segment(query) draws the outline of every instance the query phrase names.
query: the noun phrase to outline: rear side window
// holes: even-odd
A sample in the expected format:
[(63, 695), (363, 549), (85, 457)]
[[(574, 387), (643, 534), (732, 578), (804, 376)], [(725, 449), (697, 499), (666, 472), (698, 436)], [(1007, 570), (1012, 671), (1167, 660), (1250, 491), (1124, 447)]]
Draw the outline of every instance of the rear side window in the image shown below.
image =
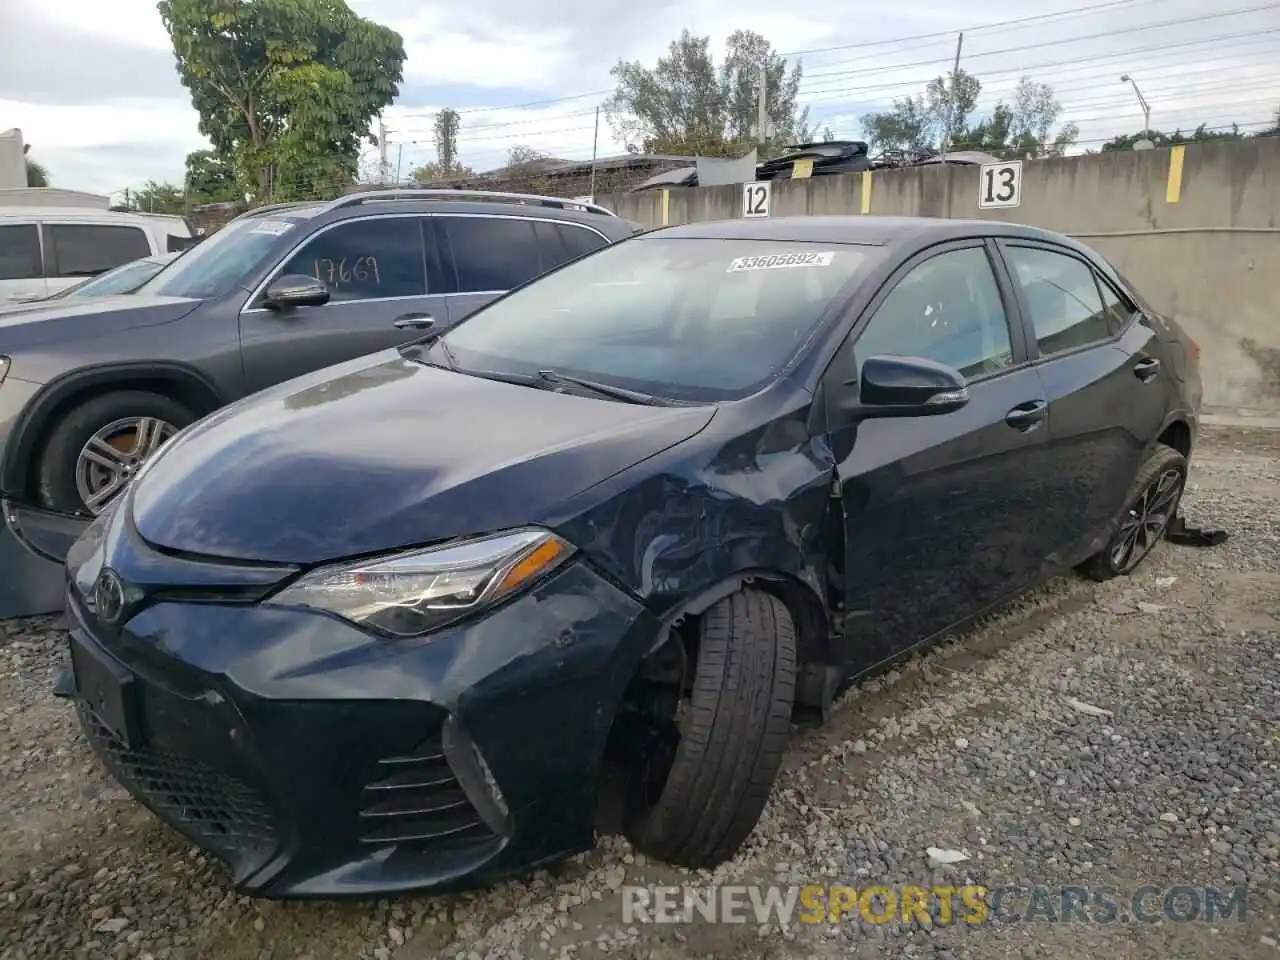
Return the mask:
[(38, 229), (34, 224), (0, 225), (0, 280), (17, 280), (41, 278), (43, 274)]
[(457, 277), (458, 293), (499, 292), (509, 290), (543, 273), (533, 219), (520, 218), (478, 217), (447, 217), (445, 223)]
[(574, 260), (606, 245), (607, 241), (588, 229), (565, 224), (546, 221), (534, 221), (534, 229), (537, 240), (542, 273), (551, 270), (570, 260)]
[(426, 282), (421, 217), (384, 217), (343, 223), (320, 233), (305, 243), (283, 268), (280, 275), (299, 274), (311, 276), (325, 284), (334, 302), (426, 295)]
[(52, 243), (51, 265), (54, 269), (53, 277), (77, 277), (94, 276), (121, 265), (150, 255), (151, 251), (144, 231), (137, 227), (85, 224), (52, 224), (47, 227)]
[(607, 241), (595, 233), (582, 227), (560, 224), (555, 226), (563, 237), (565, 244), (573, 258), (585, 255), (607, 245)]
[(1108, 339), (1113, 332), (1093, 270), (1082, 261), (1074, 257), (1039, 248), (1007, 246), (1005, 250), (1009, 264), (1023, 292), (1041, 355), (1050, 355)]
[(1111, 287), (1106, 281), (1099, 278), (1098, 285), (1102, 295), (1108, 328), (1111, 334), (1116, 334), (1125, 326), (1134, 311), (1133, 307), (1122, 299)]

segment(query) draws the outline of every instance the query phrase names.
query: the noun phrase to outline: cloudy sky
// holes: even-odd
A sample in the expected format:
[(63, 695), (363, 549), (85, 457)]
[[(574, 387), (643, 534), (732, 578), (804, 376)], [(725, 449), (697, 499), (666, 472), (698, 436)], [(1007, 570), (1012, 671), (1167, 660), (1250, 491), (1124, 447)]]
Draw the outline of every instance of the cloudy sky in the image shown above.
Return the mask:
[[(574, 0), (475, 2), (471, 0), (348, 0), (356, 11), (400, 31), (409, 52), (401, 94), (386, 116), (392, 160), (407, 170), (434, 155), (429, 136), (433, 111), (448, 105), (462, 112), (461, 161), (479, 170), (501, 166), (510, 147), (523, 144), (566, 159), (591, 157), (594, 108), (610, 93), (610, 67), (620, 58), (652, 64), (683, 26), (720, 44), (734, 28), (758, 30), (805, 69), (800, 99), (841, 138), (859, 135), (858, 117), (922, 90), (928, 79), (949, 69), (957, 31), (965, 31), (961, 65), (984, 81), (980, 112), (1011, 91), (1023, 73), (1054, 86), (1085, 147), (1141, 128), (1141, 113), (1131, 88), (1118, 78), (1132, 73), (1151, 105), (1153, 128), (1239, 123), (1249, 131), (1265, 125), (1280, 105), (1280, 3), (1251, 0), (1087, 0), (1075, 6), (1068, 0), (873, 0), (796, 7), (773, 0)], [(0, 130), (20, 126), (34, 156), (47, 166), (56, 185), (113, 194), (153, 179), (181, 182), (185, 153), (204, 146), (186, 92), (178, 82), (168, 41), (152, 0), (0, 0)], [(600, 155), (622, 151), (602, 120)]]

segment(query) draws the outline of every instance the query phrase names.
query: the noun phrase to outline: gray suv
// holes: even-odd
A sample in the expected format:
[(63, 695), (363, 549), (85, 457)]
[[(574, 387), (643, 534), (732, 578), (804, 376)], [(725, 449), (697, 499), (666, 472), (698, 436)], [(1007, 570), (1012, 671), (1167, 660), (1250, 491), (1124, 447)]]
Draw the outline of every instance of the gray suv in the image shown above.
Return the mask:
[(51, 304), (0, 316), (0, 496), (61, 513), (95, 515), (120, 492), (147, 457), (183, 427), (231, 401), (287, 379), (446, 328), (501, 294), (580, 256), (638, 233), (643, 228), (591, 203), (518, 194), (415, 189), (366, 191), (325, 203), (274, 205), (243, 215), (186, 253), (133, 294)]

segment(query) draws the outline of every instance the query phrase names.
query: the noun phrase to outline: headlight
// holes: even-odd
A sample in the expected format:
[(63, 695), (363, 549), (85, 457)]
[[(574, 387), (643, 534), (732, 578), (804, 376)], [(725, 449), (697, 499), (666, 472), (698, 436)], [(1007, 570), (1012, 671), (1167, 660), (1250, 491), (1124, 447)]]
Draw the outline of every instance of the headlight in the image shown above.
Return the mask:
[(572, 554), (573, 547), (549, 531), (530, 529), (455, 542), (427, 549), (313, 570), (266, 603), (271, 606), (302, 606), (331, 612), (360, 625), (399, 637), (418, 636), (464, 616), (493, 605), (552, 571)]
[(10, 359), (6, 356), (0, 355), (0, 385), (4, 382), (10, 367), (11, 363)]

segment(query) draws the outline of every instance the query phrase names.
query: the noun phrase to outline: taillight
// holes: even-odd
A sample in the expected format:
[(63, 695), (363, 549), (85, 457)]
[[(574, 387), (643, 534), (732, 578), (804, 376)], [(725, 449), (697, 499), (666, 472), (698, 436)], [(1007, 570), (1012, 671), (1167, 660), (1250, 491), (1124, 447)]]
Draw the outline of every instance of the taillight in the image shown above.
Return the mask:
[(1199, 344), (1195, 340), (1186, 335), (1187, 352), (1189, 360), (1194, 363), (1199, 362), (1201, 352)]

